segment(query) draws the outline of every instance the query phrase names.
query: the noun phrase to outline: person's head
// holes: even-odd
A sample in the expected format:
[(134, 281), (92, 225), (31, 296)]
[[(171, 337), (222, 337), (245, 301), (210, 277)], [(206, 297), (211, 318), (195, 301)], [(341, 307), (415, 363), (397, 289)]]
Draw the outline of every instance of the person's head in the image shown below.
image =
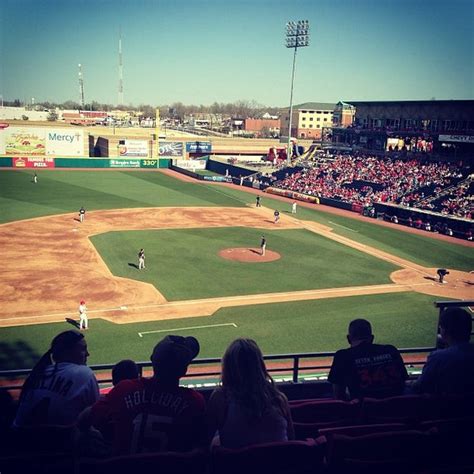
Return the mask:
[(52, 340), (50, 348), (40, 359), (33, 368), (30, 374), (26, 380), (22, 388), (21, 399), (23, 399), (25, 395), (31, 388), (35, 386), (37, 380), (40, 380), (46, 368), (53, 363), (67, 362), (79, 365), (85, 365), (89, 355), (86, 341), (82, 333), (74, 330), (68, 330), (59, 334)]
[(85, 305), (85, 300), (81, 300), (80, 303), (80, 305)]
[(256, 342), (251, 339), (240, 338), (233, 341), (226, 350), (222, 360), (222, 383), (224, 387), (230, 390), (237, 390), (246, 386), (259, 387), (271, 379), (266, 369), (262, 353)]
[(439, 322), (441, 339), (447, 344), (452, 345), (458, 343), (469, 342), (472, 329), (472, 317), (467, 311), (459, 307), (445, 308), (441, 313)]
[(367, 342), (372, 343), (374, 339), (370, 322), (364, 319), (359, 318), (354, 320), (350, 322), (348, 330), (347, 340), (351, 346), (355, 346), (363, 342)]
[(151, 358), (155, 378), (168, 381), (177, 381), (180, 377), (184, 376), (191, 361), (198, 355), (200, 348), (199, 343), (195, 337), (185, 337), (174, 335), (168, 335), (155, 346)]
[(53, 361), (57, 363), (62, 362), (67, 362), (85, 366), (89, 354), (86, 341), (82, 333), (74, 330), (68, 330), (57, 335), (52, 341), (50, 350), (50, 354)]
[(262, 353), (256, 342), (251, 339), (240, 338), (235, 340), (230, 344), (225, 353), (222, 360), (222, 373), (221, 378), (224, 391), (232, 395), (249, 415), (259, 417), (263, 415), (269, 406), (281, 406), (281, 395), (275, 386), (273, 381), (266, 368)]
[(128, 380), (137, 379), (139, 376), (139, 369), (137, 365), (133, 360), (126, 359), (121, 361), (114, 365), (112, 369), (112, 382), (114, 386), (123, 380)]

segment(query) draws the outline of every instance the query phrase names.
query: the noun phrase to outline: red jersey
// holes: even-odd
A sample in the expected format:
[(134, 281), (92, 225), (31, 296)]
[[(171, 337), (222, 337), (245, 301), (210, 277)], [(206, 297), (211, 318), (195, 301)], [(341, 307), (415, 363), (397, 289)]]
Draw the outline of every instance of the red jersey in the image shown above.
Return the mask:
[(114, 454), (121, 454), (166, 451), (187, 451), (202, 445), (206, 441), (205, 402), (203, 395), (195, 390), (167, 384), (153, 379), (142, 378), (122, 381), (91, 408), (92, 425), (107, 430), (112, 427), (113, 446)]

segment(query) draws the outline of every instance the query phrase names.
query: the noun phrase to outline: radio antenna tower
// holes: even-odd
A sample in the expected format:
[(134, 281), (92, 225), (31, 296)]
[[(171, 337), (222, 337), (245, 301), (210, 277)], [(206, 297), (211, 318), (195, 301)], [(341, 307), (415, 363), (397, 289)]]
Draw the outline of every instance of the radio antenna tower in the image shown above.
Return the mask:
[(84, 92), (84, 87), (82, 69), (82, 65), (80, 64), (78, 64), (79, 71), (78, 75), (79, 79), (79, 85), (80, 101), (81, 109), (84, 109), (85, 107)]
[(119, 74), (118, 95), (118, 105), (123, 105), (124, 101), (123, 90), (123, 72), (122, 51), (122, 42), (121, 29), (120, 27), (119, 34)]

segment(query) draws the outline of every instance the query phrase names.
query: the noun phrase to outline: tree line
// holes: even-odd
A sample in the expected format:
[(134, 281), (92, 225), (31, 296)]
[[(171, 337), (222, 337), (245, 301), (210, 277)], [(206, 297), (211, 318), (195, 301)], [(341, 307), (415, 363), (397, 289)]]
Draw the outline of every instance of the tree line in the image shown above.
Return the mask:
[(175, 102), (170, 104), (154, 106), (147, 104), (141, 104), (137, 106), (129, 104), (116, 106), (95, 101), (88, 103), (82, 108), (78, 102), (69, 100), (61, 103), (49, 102), (50, 101), (37, 102), (35, 105), (27, 104), (18, 99), (10, 101), (4, 101), (4, 106), (25, 107), (36, 110), (41, 109), (51, 111), (56, 109), (67, 110), (79, 110), (102, 111), (108, 112), (116, 109), (132, 112), (140, 112), (143, 117), (155, 117), (155, 111), (158, 107), (161, 118), (172, 118), (183, 120), (185, 116), (196, 114), (206, 114), (221, 115), (244, 118), (257, 118), (266, 112), (272, 115), (280, 115), (283, 108), (275, 107), (268, 107), (253, 101), (241, 100), (231, 103), (221, 103), (215, 102), (210, 105), (186, 105), (180, 102)]

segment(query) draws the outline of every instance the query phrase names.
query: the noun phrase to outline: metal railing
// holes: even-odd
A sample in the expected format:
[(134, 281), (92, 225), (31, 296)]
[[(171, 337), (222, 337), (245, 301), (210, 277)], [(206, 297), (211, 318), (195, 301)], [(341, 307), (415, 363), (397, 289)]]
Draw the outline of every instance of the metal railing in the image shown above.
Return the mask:
[[(267, 369), (271, 374), (281, 373), (286, 374), (290, 382), (296, 384), (302, 382), (302, 374), (311, 371), (329, 371), (331, 364), (326, 363), (316, 365), (315, 360), (332, 359), (335, 353), (334, 351), (324, 352), (299, 353), (266, 355), (264, 359), (267, 363)], [(185, 386), (191, 380), (210, 378), (218, 383), (221, 371), (220, 366), (221, 358), (203, 358), (192, 361), (187, 374), (183, 377)], [(21, 390), (23, 381), (32, 369), (0, 370), (0, 390)], [(452, 307), (474, 307), (474, 300), (456, 301), (435, 301), (433, 305), (441, 311), (445, 308)], [(106, 385), (111, 383), (110, 371), (115, 364), (100, 364), (89, 366), (96, 373), (103, 371), (108, 371), (107, 377), (98, 377), (99, 383)], [(433, 351), (437, 347), (399, 348), (401, 355), (418, 354), (422, 355)], [(141, 376), (146, 371), (152, 371), (152, 365), (150, 361), (137, 362)], [(424, 360), (410, 360), (406, 356), (405, 365), (420, 366), (424, 364)], [(198, 370), (201, 365), (205, 370)], [(8, 383), (14, 380), (18, 383)], [(310, 363), (304, 363), (305, 359)]]

